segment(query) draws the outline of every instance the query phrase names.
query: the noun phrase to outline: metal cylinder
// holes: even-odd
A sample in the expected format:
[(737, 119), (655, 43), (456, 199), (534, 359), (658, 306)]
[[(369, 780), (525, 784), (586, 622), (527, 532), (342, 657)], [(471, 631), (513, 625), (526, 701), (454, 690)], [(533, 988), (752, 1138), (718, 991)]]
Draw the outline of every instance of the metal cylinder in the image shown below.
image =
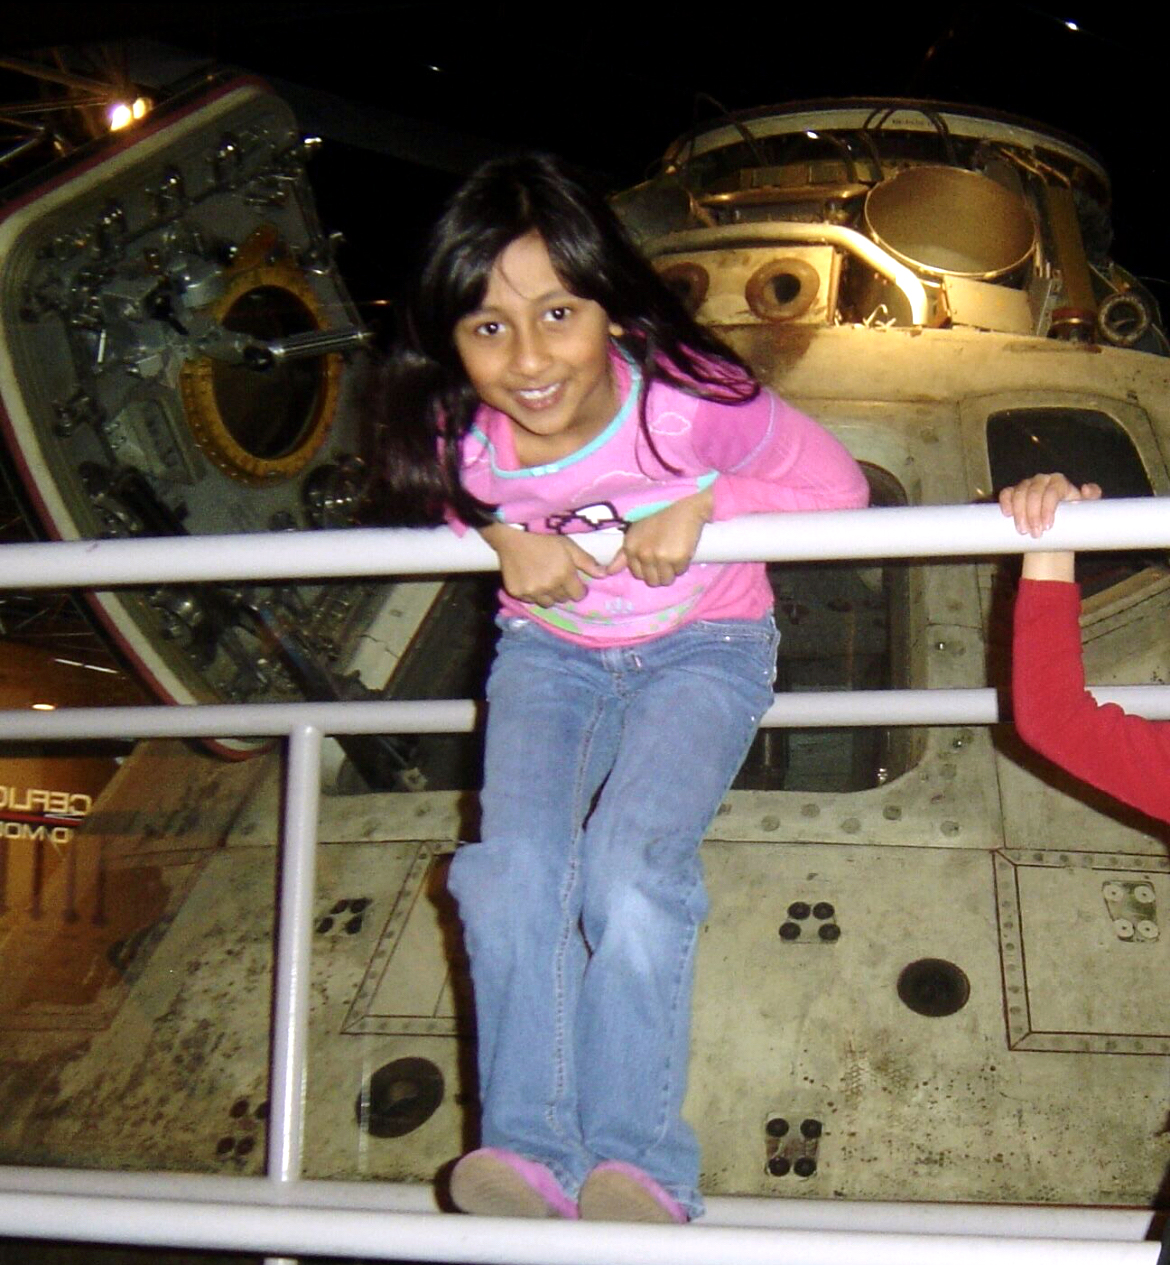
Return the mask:
[(869, 236), (893, 256), (920, 273), (934, 277), (952, 275), (987, 281), (1006, 275), (1024, 263), (1034, 250), (1037, 230), (1024, 200), (992, 179), (978, 173), (952, 167), (920, 166), (906, 169), (875, 186), (866, 197), (864, 217)]
[(1055, 263), (1061, 275), (1064, 300), (1052, 313), (1052, 336), (1086, 342), (1092, 338), (1097, 318), (1097, 305), (1071, 187), (1045, 184), (1044, 189), (1045, 204)]

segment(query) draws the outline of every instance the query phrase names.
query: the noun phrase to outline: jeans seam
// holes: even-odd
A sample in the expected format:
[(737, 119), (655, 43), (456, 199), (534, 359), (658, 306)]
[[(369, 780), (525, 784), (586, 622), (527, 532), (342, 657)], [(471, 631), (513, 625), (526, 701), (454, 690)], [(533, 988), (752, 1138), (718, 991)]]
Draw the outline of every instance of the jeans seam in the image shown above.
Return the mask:
[(546, 1120), (552, 1132), (568, 1143), (578, 1143), (578, 1139), (565, 1134), (558, 1117), (558, 1108), (563, 1100), (567, 1077), (567, 1057), (565, 992), (565, 957), (571, 939), (576, 930), (570, 908), (570, 896), (578, 881), (580, 870), (580, 848), (583, 835), (582, 786), (589, 763), (593, 739), (604, 709), (604, 701), (597, 699), (581, 745), (573, 790), (573, 819), (576, 823), (570, 849), (567, 875), (559, 895), (562, 914), (562, 923), (554, 965), (556, 1003), (554, 1037), (556, 1064), (553, 1096), (546, 1111)]
[[(699, 921), (692, 916), (688, 918), (688, 928), (683, 951), (678, 957), (671, 989), (671, 999), (669, 1013), (671, 1030), (675, 1025), (680, 1009), (680, 993), (683, 982), (687, 975), (687, 965), (694, 957)], [(664, 1062), (659, 1111), (659, 1120), (652, 1141), (645, 1150), (649, 1151), (661, 1144), (673, 1119), (669, 1110), (675, 1071), (674, 1065), (675, 1053), (671, 1047)], [(697, 873), (686, 893), (682, 894), (680, 902), (685, 912), (690, 899), (703, 882)]]

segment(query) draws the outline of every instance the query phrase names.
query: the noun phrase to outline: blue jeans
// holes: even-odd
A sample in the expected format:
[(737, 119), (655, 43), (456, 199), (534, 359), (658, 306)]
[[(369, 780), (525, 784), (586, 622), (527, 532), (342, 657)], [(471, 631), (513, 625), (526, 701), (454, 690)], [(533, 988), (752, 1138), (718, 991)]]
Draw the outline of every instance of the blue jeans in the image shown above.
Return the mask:
[(508, 1148), (547, 1165), (573, 1199), (587, 1173), (602, 1159), (632, 1162), (647, 1171), (694, 1215), (700, 1214), (698, 1143), (681, 1116), (688, 1064), (694, 948), (707, 903), (698, 851), (702, 837), (732, 781), (772, 696), (777, 636), (771, 616), (759, 621), (697, 621), (638, 646), (603, 649), (576, 646), (519, 617), (500, 618), (501, 638), (488, 684), (488, 718), (481, 842), (459, 848), (451, 868), (450, 889), (459, 903), (475, 994), (483, 1145)]

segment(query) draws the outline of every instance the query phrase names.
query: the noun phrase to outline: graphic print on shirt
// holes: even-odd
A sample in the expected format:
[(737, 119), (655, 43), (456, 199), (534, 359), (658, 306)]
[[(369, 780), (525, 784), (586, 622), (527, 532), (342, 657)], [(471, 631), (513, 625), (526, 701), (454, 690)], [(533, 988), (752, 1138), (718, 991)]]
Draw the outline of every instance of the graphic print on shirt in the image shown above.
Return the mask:
[(629, 507), (624, 516), (611, 501), (595, 502), (565, 511), (551, 514), (544, 519), (543, 524), (523, 524), (526, 530), (533, 530), (562, 535), (616, 529), (624, 532), (636, 522), (668, 507), (672, 502), (667, 499)]
[(627, 530), (630, 524), (628, 520), (621, 517), (612, 502), (604, 501), (581, 506), (565, 512), (551, 514), (544, 520), (543, 527), (537, 529), (551, 533), (565, 535), (577, 531), (598, 531), (613, 528), (623, 531)]

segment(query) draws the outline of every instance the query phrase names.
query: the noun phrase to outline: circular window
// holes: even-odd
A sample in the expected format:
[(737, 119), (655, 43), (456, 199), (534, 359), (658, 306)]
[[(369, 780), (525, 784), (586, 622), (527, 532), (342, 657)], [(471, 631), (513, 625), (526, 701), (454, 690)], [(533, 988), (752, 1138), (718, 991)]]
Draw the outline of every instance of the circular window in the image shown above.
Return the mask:
[[(216, 407), (229, 436), (252, 456), (265, 461), (283, 458), (295, 450), (311, 427), (324, 373), (319, 356), (277, 364), (262, 370), (216, 361), (212, 361), (212, 382)], [(220, 323), (227, 329), (266, 342), (314, 331), (317, 327), (310, 310), (295, 294), (276, 285), (261, 285), (245, 292), (233, 304)]]
[[(341, 356), (329, 354), (255, 368), (206, 357), (186, 363), (179, 374), (186, 418), (195, 438), (208, 457), (229, 476), (244, 483), (264, 483), (297, 475), (310, 461), (326, 437), (339, 396)], [(224, 289), (209, 314), (228, 331), (266, 343), (328, 327), (314, 290), (272, 228), (262, 228), (246, 241), (224, 277)]]
[(749, 306), (753, 313), (765, 321), (778, 323), (793, 320), (807, 313), (815, 301), (820, 288), (820, 278), (817, 270), (804, 259), (793, 256), (774, 260), (756, 270), (747, 283), (745, 294)]
[(689, 314), (694, 316), (702, 305), (709, 288), (709, 274), (703, 266), (692, 262), (677, 262), (659, 268), (659, 275), (664, 284), (678, 297)]

